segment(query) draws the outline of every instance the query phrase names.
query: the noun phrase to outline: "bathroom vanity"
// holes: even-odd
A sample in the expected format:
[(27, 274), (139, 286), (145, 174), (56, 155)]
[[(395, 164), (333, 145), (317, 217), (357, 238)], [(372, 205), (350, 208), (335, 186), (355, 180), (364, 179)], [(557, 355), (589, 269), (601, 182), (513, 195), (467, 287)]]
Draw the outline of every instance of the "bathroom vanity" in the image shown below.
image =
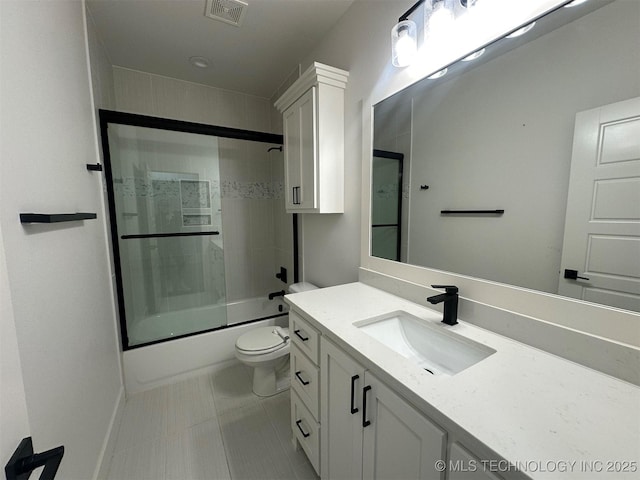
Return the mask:
[[(463, 321), (453, 326), (443, 325), (441, 313), (362, 283), (354, 283), (286, 296), (292, 335), (292, 427), (295, 443), (301, 446), (322, 478), (379, 478), (464, 479), (577, 478), (637, 478), (640, 458), (639, 387)], [(407, 334), (411, 337), (446, 335), (435, 343), (447, 345), (428, 367), (424, 355), (413, 356), (392, 340), (399, 322), (416, 322), (418, 329)], [(468, 363), (454, 366), (455, 358), (445, 358), (453, 350)]]

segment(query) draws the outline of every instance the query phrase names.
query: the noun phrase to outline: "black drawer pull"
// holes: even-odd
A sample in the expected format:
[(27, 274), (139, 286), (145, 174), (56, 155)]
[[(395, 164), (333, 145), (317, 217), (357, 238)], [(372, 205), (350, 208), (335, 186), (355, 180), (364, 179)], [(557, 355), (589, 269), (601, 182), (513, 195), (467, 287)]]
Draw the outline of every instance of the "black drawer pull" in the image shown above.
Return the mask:
[(300, 334), (300, 330), (298, 329), (299, 330), (294, 330), (294, 332), (303, 342), (309, 340), (309, 338), (307, 337), (305, 337)]
[(366, 397), (367, 392), (371, 390), (373, 388), (370, 386), (365, 386), (363, 390), (363, 420), (362, 424), (363, 428), (364, 428), (370, 425), (371, 423), (367, 418), (367, 395)]
[(302, 371), (298, 371), (294, 373), (297, 378), (302, 384), (303, 385), (307, 385), (311, 382), (303, 380), (301, 376), (299, 375), (303, 372)]
[(310, 433), (305, 433), (301, 426), (302, 419), (296, 421), (296, 424), (298, 428), (302, 434), (304, 438), (306, 438), (310, 436)]
[(359, 375), (355, 375), (351, 377), (351, 390), (350, 409), (350, 413), (353, 414), (357, 413), (359, 410), (358, 408), (354, 406), (355, 400), (355, 384), (358, 379), (359, 379)]

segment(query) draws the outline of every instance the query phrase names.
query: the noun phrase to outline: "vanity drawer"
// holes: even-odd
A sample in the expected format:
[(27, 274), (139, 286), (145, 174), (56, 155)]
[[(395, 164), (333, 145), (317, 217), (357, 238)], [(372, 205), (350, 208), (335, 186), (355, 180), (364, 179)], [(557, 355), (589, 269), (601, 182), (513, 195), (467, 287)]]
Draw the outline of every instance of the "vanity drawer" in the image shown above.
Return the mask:
[(319, 345), (320, 333), (306, 321), (293, 311), (289, 311), (290, 334), (289, 334), (295, 345), (310, 358), (314, 364), (318, 365), (319, 361)]
[(291, 349), (291, 385), (299, 396), (304, 402), (315, 419), (319, 419), (319, 368), (314, 365), (294, 344)]
[(316, 472), (320, 474), (319, 454), (320, 444), (320, 424), (316, 421), (295, 392), (291, 390), (291, 398), (292, 406), (291, 410), (292, 428), (295, 437), (309, 459)]

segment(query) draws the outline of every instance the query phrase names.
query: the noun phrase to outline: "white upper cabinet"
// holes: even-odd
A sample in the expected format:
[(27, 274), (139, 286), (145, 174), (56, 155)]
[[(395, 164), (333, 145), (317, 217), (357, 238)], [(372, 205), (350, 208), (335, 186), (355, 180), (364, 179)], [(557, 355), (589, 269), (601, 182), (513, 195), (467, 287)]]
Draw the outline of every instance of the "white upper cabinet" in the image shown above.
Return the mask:
[(348, 76), (348, 72), (315, 62), (274, 104), (283, 115), (284, 154), (285, 164), (285, 188), (286, 208), (289, 213), (344, 213), (344, 92)]

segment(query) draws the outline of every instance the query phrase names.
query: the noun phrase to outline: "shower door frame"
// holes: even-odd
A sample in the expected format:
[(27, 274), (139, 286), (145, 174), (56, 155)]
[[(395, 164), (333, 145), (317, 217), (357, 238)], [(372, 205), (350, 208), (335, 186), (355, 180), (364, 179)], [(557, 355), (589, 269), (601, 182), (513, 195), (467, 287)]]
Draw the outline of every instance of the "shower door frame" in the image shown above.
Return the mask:
[[(181, 132), (279, 145), (283, 145), (283, 135), (204, 124), (144, 115), (121, 112), (111, 110), (99, 109), (100, 135), (102, 146), (104, 169), (107, 191), (111, 246), (113, 254), (113, 261), (116, 279), (116, 288), (122, 345), (124, 351), (222, 329), (229, 328), (227, 325), (143, 343), (130, 346), (127, 331), (121, 261), (117, 223), (111, 156), (108, 139), (108, 123), (139, 127)], [(298, 249), (297, 214), (293, 214), (294, 283), (298, 281)], [(287, 315), (283, 313), (235, 323), (232, 327)]]

